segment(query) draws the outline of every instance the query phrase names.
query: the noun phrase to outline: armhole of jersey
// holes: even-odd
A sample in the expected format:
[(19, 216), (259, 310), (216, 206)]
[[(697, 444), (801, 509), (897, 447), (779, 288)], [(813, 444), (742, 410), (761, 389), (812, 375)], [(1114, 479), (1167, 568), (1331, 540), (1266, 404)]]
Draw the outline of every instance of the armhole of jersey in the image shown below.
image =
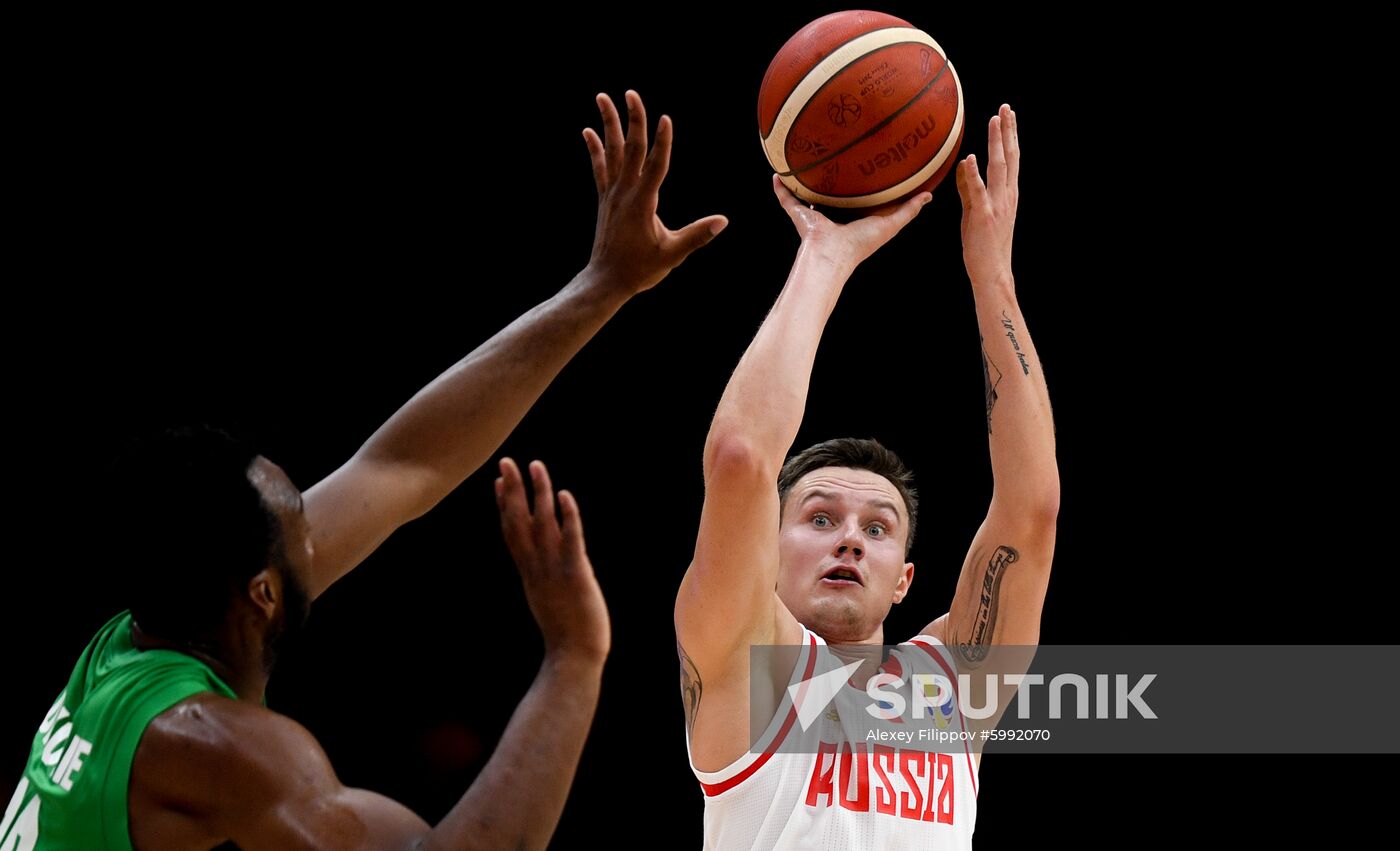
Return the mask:
[[(142, 696), (139, 709), (122, 731), (106, 776), (101, 793), (102, 833), (112, 848), (131, 847), (129, 816), (130, 783), (135, 754), (146, 731), (155, 719), (185, 700), (202, 693), (220, 694), (212, 685), (197, 678), (186, 677), (162, 684), (157, 690)], [(227, 686), (210, 670), (209, 675), (217, 684)], [(121, 817), (110, 817), (119, 812)]]
[[(785, 690), (782, 700), (762, 736), (743, 754), (724, 768), (709, 773), (696, 768), (691, 758), (690, 765), (699, 782), (706, 797), (714, 797), (735, 787), (759, 770), (779, 748), (797, 719), (796, 709), (793, 705), (791, 693)], [(789, 686), (811, 679), (815, 667), (818, 646), (825, 643), (814, 633), (804, 627), (803, 645), (789, 681)], [(687, 728), (686, 738), (688, 757), (690, 750), (689, 732)], [(799, 691), (799, 698), (805, 687)]]
[[(951, 661), (951, 651), (939, 638), (922, 633), (905, 643), (915, 645), (926, 652), (943, 671), (953, 685), (956, 699), (955, 706), (958, 712), (960, 729), (966, 731), (966, 721), (961, 712), (960, 695), (957, 695), (957, 680), (954, 667)], [(977, 796), (979, 770), (979, 760), (973, 759), (970, 746), (965, 744), (964, 750), (972, 781), (974, 797)]]

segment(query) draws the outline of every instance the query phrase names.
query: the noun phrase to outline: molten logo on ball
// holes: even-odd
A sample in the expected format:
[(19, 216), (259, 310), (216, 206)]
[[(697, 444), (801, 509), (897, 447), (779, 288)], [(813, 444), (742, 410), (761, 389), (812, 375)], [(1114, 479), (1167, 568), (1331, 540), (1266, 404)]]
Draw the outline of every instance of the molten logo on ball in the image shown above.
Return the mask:
[(929, 114), (913, 131), (909, 133), (895, 145), (858, 165), (863, 175), (871, 176), (879, 169), (883, 169), (900, 162), (910, 155), (910, 150), (918, 146), (920, 140), (933, 134), (936, 124), (933, 114)]
[(769, 164), (796, 196), (807, 202), (846, 208), (874, 207), (934, 189), (953, 170), (964, 129), (961, 85), (942, 47), (927, 33), (896, 17), (868, 10), (849, 10), (819, 17), (793, 35), (774, 56), (760, 86), (758, 104), (758, 135)]

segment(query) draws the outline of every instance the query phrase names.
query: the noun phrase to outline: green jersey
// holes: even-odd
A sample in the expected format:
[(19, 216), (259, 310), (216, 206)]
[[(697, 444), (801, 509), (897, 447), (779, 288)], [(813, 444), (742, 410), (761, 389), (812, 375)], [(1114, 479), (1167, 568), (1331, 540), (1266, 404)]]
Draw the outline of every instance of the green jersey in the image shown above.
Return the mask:
[(131, 613), (123, 612), (105, 625), (84, 650), (65, 689), (47, 713), (34, 738), (30, 759), (17, 789), (0, 818), (0, 851), (66, 851), (70, 849), (132, 849), (128, 826), (128, 787), (133, 757), (145, 728), (153, 719), (190, 695), (211, 691), (235, 699), (235, 693), (202, 661), (175, 650), (138, 650), (131, 641)]

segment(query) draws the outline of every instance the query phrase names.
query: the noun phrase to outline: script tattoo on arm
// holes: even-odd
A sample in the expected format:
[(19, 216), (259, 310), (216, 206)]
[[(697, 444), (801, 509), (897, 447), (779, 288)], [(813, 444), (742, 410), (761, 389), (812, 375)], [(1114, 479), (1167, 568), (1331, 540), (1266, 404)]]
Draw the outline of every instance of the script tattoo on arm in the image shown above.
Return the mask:
[(1030, 375), (1030, 368), (1023, 351), (1015, 335), (1015, 330), (1012, 320), (1004, 310), (1002, 316), (1001, 323), (1013, 348), (1025, 375)]
[(680, 678), (682, 698), (685, 710), (687, 731), (693, 734), (693, 726), (702, 692), (702, 682), (695, 664), (678, 641), (677, 647), (680, 663)]
[(981, 345), (985, 392), (986, 396), (986, 413), (988, 434), (992, 434), (992, 412), (997, 400), (996, 387), (1002, 377), (1002, 373), (990, 360), (987, 354), (984, 338), (979, 334), (979, 341)]
[(978, 608), (974, 619), (969, 641), (954, 643), (961, 660), (969, 664), (979, 663), (985, 659), (989, 651), (994, 633), (998, 611), (1000, 584), (1006, 568), (1020, 557), (1018, 551), (1010, 546), (999, 546), (988, 560), (983, 575)]

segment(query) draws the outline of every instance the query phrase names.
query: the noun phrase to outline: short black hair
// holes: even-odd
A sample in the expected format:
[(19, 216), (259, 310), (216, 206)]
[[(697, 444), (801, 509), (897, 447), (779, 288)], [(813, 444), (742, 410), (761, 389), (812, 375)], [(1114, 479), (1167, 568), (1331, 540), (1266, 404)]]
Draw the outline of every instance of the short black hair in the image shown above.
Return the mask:
[(785, 504), (789, 492), (801, 478), (811, 471), (825, 467), (842, 467), (867, 470), (884, 477), (892, 483), (903, 499), (909, 519), (905, 558), (912, 549), (916, 528), (918, 508), (918, 496), (912, 473), (896, 454), (874, 439), (850, 438), (838, 438), (816, 444), (787, 459), (779, 474), (778, 483), (780, 502)]
[(283, 562), (282, 522), (249, 478), (249, 469), (259, 454), (249, 439), (206, 424), (173, 427), (136, 439), (110, 467), (113, 501), (109, 541), (114, 555), (124, 561), (123, 601), (144, 632), (170, 640), (186, 640), (208, 635), (222, 625), (234, 596), (271, 561)]

